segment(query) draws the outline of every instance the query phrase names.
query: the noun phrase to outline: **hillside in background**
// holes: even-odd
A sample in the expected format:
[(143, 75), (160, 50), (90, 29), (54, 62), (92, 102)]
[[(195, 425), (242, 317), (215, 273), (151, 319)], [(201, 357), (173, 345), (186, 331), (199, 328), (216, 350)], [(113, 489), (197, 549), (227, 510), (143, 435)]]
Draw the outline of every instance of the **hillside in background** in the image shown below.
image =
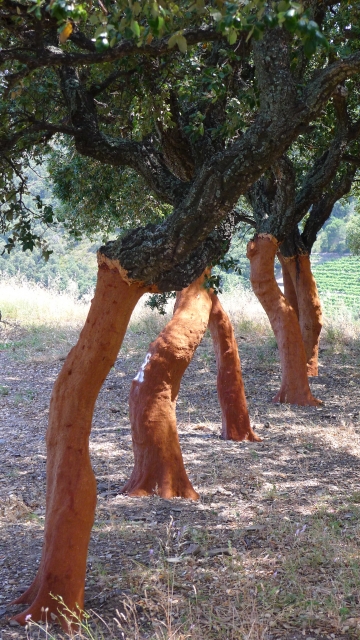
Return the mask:
[(351, 198), (348, 202), (337, 202), (334, 207), (330, 218), (325, 224), (323, 228), (319, 233), (313, 248), (313, 253), (339, 253), (341, 254), (349, 252), (348, 243), (348, 237), (351, 227), (349, 223), (353, 221), (355, 215), (359, 204), (355, 198)]
[(71, 240), (67, 232), (61, 226), (57, 231), (51, 230), (44, 231), (50, 248), (53, 252), (46, 263), (39, 249), (35, 248), (32, 252), (28, 250), (23, 252), (20, 247), (15, 247), (10, 254), (4, 253), (0, 258), (0, 276), (17, 277), (43, 286), (59, 292), (69, 291), (77, 298), (81, 299), (91, 294), (96, 282), (97, 265), (96, 260), (96, 250), (102, 243), (101, 239), (95, 244), (86, 239), (79, 241)]
[[(45, 238), (52, 252), (46, 263), (39, 249), (22, 251), (20, 247), (15, 247), (10, 254), (4, 253), (0, 258), (0, 276), (21, 278), (60, 292), (69, 291), (75, 298), (85, 300), (91, 296), (96, 280), (96, 250), (105, 241), (101, 234), (91, 240), (87, 239), (75, 240), (71, 238), (65, 224), (59, 224), (54, 228), (48, 228), (39, 224), (35, 231)], [(347, 243), (349, 235), (355, 228), (357, 201), (353, 199), (348, 202), (336, 204), (331, 218), (320, 233), (314, 247), (312, 258), (314, 272), (322, 298), (328, 307), (341, 303), (356, 310), (360, 310), (360, 258), (348, 255)], [(246, 257), (246, 245), (253, 233), (253, 228), (243, 227), (233, 239), (228, 255), (238, 264), (241, 271), (240, 275), (233, 268), (226, 272), (217, 267), (213, 271), (221, 275), (222, 291), (229, 292), (240, 284), (246, 288), (250, 288), (250, 272), (249, 263)], [(35, 190), (42, 189), (41, 196), (47, 203), (53, 198), (43, 175), (32, 178)], [(281, 279), (280, 265), (277, 264), (276, 278)], [(0, 246), (6, 238), (0, 236)], [(58, 201), (53, 199), (56, 207)]]

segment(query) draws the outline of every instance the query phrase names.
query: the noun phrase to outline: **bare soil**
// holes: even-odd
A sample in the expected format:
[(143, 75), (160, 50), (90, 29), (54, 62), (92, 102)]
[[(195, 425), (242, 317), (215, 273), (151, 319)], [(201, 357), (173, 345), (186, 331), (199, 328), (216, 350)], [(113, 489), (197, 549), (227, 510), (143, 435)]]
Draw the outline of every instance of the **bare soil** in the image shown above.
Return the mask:
[[(310, 381), (313, 394), (325, 402), (320, 408), (273, 405), (271, 399), (279, 389), (280, 377), (277, 351), (273, 340), (250, 334), (238, 337), (252, 426), (263, 439), (262, 443), (232, 443), (219, 439), (221, 415), (216, 392), (216, 365), (209, 335), (204, 339), (184, 377), (178, 401), (178, 427), (187, 472), (201, 498), (199, 502), (128, 497), (119, 493), (133, 465), (128, 407), (129, 385), (142, 363), (149, 340), (147, 335), (129, 333), (116, 363), (105, 383), (96, 404), (91, 441), (93, 466), (98, 482), (98, 507), (89, 551), (85, 609), (90, 613), (89, 628), (96, 638), (287, 639), (360, 638), (360, 563), (359, 559), (360, 471), (360, 353), (359, 344), (323, 344), (319, 377)], [(45, 512), (45, 433), (52, 386), (64, 359), (35, 350), (25, 357), (16, 346), (16, 335), (2, 329), (3, 349), (0, 353), (0, 450), (2, 459), (0, 482), (0, 627), (2, 640), (47, 636), (45, 632), (9, 626), (9, 617), (20, 608), (9, 604), (31, 583), (40, 561)], [(53, 637), (63, 637), (55, 629)]]

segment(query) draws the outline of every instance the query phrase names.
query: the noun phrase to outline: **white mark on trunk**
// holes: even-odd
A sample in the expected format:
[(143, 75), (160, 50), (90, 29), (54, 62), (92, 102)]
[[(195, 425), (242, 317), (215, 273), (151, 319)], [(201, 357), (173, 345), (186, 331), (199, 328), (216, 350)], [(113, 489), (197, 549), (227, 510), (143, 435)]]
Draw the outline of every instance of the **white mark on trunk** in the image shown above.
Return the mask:
[(137, 381), (141, 383), (144, 381), (144, 371), (151, 358), (151, 353), (147, 353), (145, 357), (144, 361), (139, 371), (134, 379), (134, 381)]

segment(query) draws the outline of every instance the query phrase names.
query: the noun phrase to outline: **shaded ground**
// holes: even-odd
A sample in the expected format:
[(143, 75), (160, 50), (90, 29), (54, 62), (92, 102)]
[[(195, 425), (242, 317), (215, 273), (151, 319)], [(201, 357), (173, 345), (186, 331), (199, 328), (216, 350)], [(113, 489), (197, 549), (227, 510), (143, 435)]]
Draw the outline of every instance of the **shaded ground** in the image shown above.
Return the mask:
[[(209, 336), (205, 338), (183, 380), (178, 405), (178, 423), (185, 464), (191, 480), (202, 496), (198, 504), (183, 500), (131, 499), (118, 493), (131, 472), (132, 454), (127, 401), (130, 383), (142, 362), (150, 337), (133, 333), (128, 335), (123, 348), (101, 391), (96, 407), (91, 444), (93, 465), (98, 482), (99, 497), (88, 562), (86, 605), (95, 637), (114, 638), (274, 639), (360, 638), (360, 563), (359, 559), (360, 467), (359, 413), (360, 409), (360, 351), (358, 345), (327, 345), (321, 354), (320, 376), (312, 381), (313, 393), (326, 402), (320, 409), (272, 405), (269, 401), (280, 385), (277, 351), (272, 340), (250, 335), (238, 336), (252, 425), (265, 440), (260, 444), (223, 442), (219, 437), (221, 416), (217, 400), (215, 361)], [(31, 583), (40, 559), (44, 519), (46, 455), (44, 441), (51, 387), (62, 363), (60, 359), (34, 350), (24, 361), (20, 347), (10, 348), (19, 336), (3, 333), (4, 350), (0, 351), (0, 446), (2, 464), (0, 482), (0, 626), (2, 640), (26, 638), (26, 631), (8, 625), (9, 614), (19, 609), (7, 605)], [(35, 638), (39, 632), (34, 629), (29, 634)]]

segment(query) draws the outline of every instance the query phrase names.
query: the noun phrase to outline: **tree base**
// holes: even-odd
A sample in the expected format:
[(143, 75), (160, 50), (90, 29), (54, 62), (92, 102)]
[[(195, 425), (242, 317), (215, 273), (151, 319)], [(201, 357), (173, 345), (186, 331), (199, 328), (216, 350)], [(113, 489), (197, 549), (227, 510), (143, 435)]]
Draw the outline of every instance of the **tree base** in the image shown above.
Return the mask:
[(306, 392), (302, 395), (297, 391), (294, 395), (291, 389), (281, 389), (272, 400), (273, 403), (284, 403), (301, 406), (319, 406), (323, 403), (314, 397), (310, 392), (306, 393)]

